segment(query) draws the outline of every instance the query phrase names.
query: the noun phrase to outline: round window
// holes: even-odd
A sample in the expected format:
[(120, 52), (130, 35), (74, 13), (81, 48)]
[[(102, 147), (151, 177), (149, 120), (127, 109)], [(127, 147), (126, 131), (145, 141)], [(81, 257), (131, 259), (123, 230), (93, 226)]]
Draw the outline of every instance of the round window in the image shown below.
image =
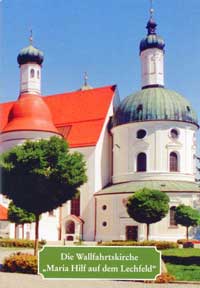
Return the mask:
[(171, 138), (176, 139), (178, 138), (179, 134), (178, 130), (174, 129), (173, 128), (170, 132), (170, 134)]
[(106, 227), (107, 226), (107, 222), (105, 220), (102, 224), (103, 227)]
[(106, 210), (107, 208), (106, 204), (105, 206), (104, 204), (102, 207), (102, 210)]
[(146, 136), (147, 132), (143, 129), (141, 129), (137, 131), (137, 136), (135, 136), (139, 139), (142, 139)]

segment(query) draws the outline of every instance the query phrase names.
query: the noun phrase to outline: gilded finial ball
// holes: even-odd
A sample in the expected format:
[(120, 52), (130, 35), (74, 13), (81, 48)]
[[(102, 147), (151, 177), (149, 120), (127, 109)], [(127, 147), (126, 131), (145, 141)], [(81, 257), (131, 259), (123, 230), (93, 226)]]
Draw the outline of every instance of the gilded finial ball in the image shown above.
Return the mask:
[(150, 11), (151, 16), (154, 12), (154, 9), (152, 7), (150, 10)]

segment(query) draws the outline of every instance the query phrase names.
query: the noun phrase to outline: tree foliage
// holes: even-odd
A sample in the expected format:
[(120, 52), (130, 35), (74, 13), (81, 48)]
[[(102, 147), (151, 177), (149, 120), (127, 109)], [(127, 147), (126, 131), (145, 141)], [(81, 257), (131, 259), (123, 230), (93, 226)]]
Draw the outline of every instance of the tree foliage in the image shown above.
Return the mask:
[(32, 213), (28, 212), (25, 210), (14, 205), (13, 201), (11, 201), (8, 208), (8, 220), (13, 223), (20, 224), (30, 223), (35, 222), (35, 215)]
[(197, 226), (199, 223), (200, 225), (200, 214), (198, 210), (186, 205), (183, 205), (183, 204), (176, 207), (175, 217), (176, 223), (186, 227), (195, 226)]
[(65, 140), (54, 136), (49, 139), (43, 139), (36, 141), (27, 141), (20, 145), (16, 146), (7, 152), (1, 155), (0, 161), (1, 175), (1, 192), (13, 201), (16, 206), (26, 210), (34, 214), (36, 218), (35, 233), (35, 255), (36, 255), (38, 247), (39, 218), (42, 213), (55, 209), (74, 197), (78, 192), (80, 186), (87, 181), (86, 170), (86, 164), (83, 158), (83, 155), (77, 152), (71, 153)]
[(145, 188), (143, 189), (138, 191), (133, 194), (128, 200), (127, 207), (127, 211), (131, 218), (135, 220), (140, 223), (149, 223), (147, 224), (155, 223), (159, 221), (164, 217), (165, 217), (169, 209), (169, 197), (163, 192), (156, 190), (152, 190)]
[(158, 190), (151, 190), (146, 188), (142, 188), (144, 189), (139, 190), (132, 195), (132, 196), (128, 198), (127, 209), (129, 216), (139, 223), (146, 223), (147, 225), (147, 240), (149, 237), (149, 226), (151, 223), (155, 223), (159, 221), (163, 218), (165, 217), (168, 212), (169, 208), (169, 197), (165, 193)]
[(70, 154), (68, 146), (65, 140), (54, 136), (47, 140), (43, 139), (38, 141), (26, 141), (23, 145), (17, 146), (2, 155), (0, 164), (2, 171), (2, 183), (1, 188), (4, 195), (13, 200), (14, 204), (19, 207), (37, 215), (54, 209), (60, 206), (68, 200), (73, 198), (78, 191), (78, 188), (87, 181), (85, 161), (82, 154), (76, 152)]

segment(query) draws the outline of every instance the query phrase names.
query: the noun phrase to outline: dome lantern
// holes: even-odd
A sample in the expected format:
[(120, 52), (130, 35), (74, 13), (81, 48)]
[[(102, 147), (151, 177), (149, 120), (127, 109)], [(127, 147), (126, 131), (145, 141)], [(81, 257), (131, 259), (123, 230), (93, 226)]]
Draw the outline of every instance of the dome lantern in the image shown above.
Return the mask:
[(41, 93), (41, 67), (44, 59), (44, 55), (42, 51), (38, 49), (33, 46), (33, 41), (32, 32), (31, 30), (31, 35), (29, 39), (30, 43), (28, 47), (22, 48), (18, 55), (17, 60), (18, 63), (20, 68), (20, 95), (24, 93), (28, 93), (40, 95)]
[(148, 88), (151, 87), (164, 87), (164, 51), (165, 43), (163, 39), (158, 34), (157, 36), (156, 29), (157, 25), (153, 18), (153, 14), (154, 10), (151, 5), (150, 14), (150, 18), (148, 22), (146, 27), (148, 32), (146, 37), (140, 42), (140, 48), (139, 46), (141, 62), (142, 76), (142, 89)]

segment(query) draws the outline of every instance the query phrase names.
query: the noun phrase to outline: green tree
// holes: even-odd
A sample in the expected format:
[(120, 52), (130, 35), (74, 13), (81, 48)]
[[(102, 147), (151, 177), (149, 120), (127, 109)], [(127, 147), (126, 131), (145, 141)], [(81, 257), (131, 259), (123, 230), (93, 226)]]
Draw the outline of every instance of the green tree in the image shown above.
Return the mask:
[(45, 139), (34, 141), (28, 141), (21, 145), (15, 147), (1, 155), (0, 162), (0, 167), (2, 171), (2, 186), (1, 184), (2, 193), (12, 200), (16, 206), (26, 210), (34, 214), (36, 219), (35, 232), (35, 247), (34, 252), (36, 256), (38, 249), (38, 242), (39, 220), (41, 214), (55, 209), (75, 196), (80, 186), (87, 181), (86, 170), (86, 164), (83, 158), (83, 155), (77, 152), (71, 153), (65, 140), (54, 136), (47, 140)]
[(11, 201), (8, 208), (8, 220), (13, 223), (15, 223), (15, 239), (16, 237), (16, 231), (17, 225), (21, 224), (22, 226), (22, 237), (24, 240), (24, 224), (26, 223), (30, 223), (35, 222), (35, 215), (32, 213), (28, 212), (25, 210), (14, 205), (13, 201)]
[(165, 217), (168, 212), (169, 208), (169, 198), (166, 193), (162, 192), (158, 190), (152, 190), (145, 188), (142, 189), (137, 191), (132, 195), (132, 196), (128, 198), (127, 207), (127, 211), (130, 217), (134, 219), (136, 221), (140, 223), (146, 223), (147, 225), (147, 232), (146, 237), (148, 241), (149, 238), (149, 230), (150, 224), (155, 223), (159, 221), (163, 218)]
[(176, 206), (175, 217), (176, 223), (186, 227), (186, 238), (188, 241), (189, 231), (189, 227), (194, 226), (196, 226), (200, 224), (200, 214), (198, 210), (193, 208), (190, 206), (184, 205), (182, 204), (177, 207)]

